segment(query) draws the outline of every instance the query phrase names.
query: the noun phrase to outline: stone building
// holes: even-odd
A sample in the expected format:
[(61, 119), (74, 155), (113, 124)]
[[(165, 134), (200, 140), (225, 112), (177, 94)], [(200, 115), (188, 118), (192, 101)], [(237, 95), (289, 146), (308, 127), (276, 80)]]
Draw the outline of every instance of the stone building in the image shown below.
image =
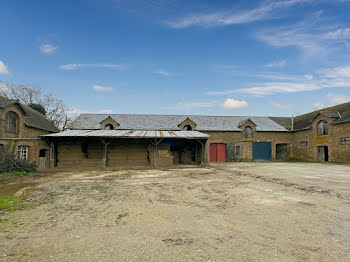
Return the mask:
[(107, 167), (114, 168), (136, 166), (170, 166), (174, 164), (199, 164), (206, 161), (213, 162), (240, 161), (281, 161), (292, 159), (326, 162), (350, 162), (350, 103), (344, 104), (303, 115), (294, 118), (282, 117), (207, 116), (191, 115), (171, 115), (99, 114), (82, 114), (70, 125), (70, 130), (55, 134), (47, 135), (43, 137), (52, 147), (51, 152), (56, 152), (51, 158), (52, 166), (61, 169), (80, 166), (86, 168)]
[(70, 126), (68, 130), (61, 132), (40, 113), (27, 106), (21, 105), (18, 101), (10, 100), (0, 97), (0, 157), (3, 157), (4, 148), (8, 143), (16, 147), (16, 157), (37, 163), (39, 169), (47, 169), (64, 170), (72, 168), (90, 169), (103, 168), (141, 167), (150, 166), (165, 167), (180, 164), (200, 164), (204, 162), (247, 161), (284, 161), (290, 159), (309, 161), (332, 162), (350, 162), (350, 102), (292, 118), (284, 117), (226, 116), (170, 115), (100, 114), (81, 114)]
[(48, 163), (49, 155), (49, 147), (47, 143), (40, 138), (43, 135), (54, 133), (59, 131), (45, 116), (28, 106), (23, 105), (16, 100), (10, 100), (4, 97), (0, 96), (0, 159), (4, 159), (5, 149), (8, 144), (15, 152), (16, 158), (28, 160), (36, 163), (39, 169), (47, 169), (49, 162)]

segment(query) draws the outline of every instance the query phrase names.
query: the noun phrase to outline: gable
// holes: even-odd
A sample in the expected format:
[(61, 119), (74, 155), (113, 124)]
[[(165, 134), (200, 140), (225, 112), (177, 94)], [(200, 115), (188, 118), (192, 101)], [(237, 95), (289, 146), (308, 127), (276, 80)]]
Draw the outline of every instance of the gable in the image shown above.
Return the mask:
[(186, 125), (187, 127), (187, 125), (191, 127), (191, 128), (193, 131), (196, 127), (196, 123), (188, 117), (178, 125), (178, 126), (182, 131)]
[(105, 129), (105, 126), (108, 125), (112, 125), (113, 127), (113, 129), (117, 129), (119, 126), (119, 124), (110, 116), (109, 116), (100, 122), (101, 128), (101, 129)]
[(249, 118), (247, 119), (246, 119), (240, 122), (238, 126), (238, 127), (243, 128), (244, 128), (249, 125), (250, 126), (252, 126), (255, 130), (256, 124)]

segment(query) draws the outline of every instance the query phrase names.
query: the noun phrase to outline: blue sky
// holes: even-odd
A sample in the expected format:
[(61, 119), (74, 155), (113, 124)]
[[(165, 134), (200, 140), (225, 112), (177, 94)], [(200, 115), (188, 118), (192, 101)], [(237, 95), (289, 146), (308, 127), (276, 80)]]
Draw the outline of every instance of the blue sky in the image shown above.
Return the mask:
[(288, 116), (304, 113), (322, 107), (350, 101), (350, 1), (346, 0), (205, 1), (165, 0), (101, 0), (51, 1), (1, 0), (0, 5), (1, 18), (0, 65), (0, 79), (10, 83), (35, 85), (62, 98), (76, 112), (119, 113), (193, 114), (228, 115), (265, 115)]

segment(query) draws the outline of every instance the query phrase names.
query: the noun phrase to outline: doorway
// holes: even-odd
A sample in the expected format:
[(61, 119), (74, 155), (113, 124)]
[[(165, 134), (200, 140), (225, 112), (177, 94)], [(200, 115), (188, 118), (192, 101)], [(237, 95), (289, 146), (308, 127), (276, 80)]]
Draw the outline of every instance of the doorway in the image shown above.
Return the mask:
[(271, 142), (253, 142), (253, 161), (271, 161), (272, 157), (272, 151)]
[(276, 144), (276, 160), (280, 161), (284, 161), (288, 160), (289, 156), (289, 148), (290, 148), (289, 144)]
[(39, 152), (39, 157), (38, 170), (41, 170), (42, 171), (46, 169), (47, 155), (47, 151), (49, 150), (45, 149), (41, 149)]
[(213, 162), (226, 162), (226, 144), (222, 143), (211, 143), (210, 146), (210, 161)]
[(318, 161), (321, 162), (328, 162), (329, 160), (328, 150), (328, 146), (319, 146), (318, 149)]

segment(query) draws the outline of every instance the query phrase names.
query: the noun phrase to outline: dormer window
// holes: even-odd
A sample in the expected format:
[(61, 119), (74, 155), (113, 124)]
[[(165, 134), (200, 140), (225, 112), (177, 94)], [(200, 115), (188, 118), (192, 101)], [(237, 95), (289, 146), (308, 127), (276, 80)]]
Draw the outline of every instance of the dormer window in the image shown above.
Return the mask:
[(14, 111), (9, 111), (8, 113), (7, 111), (5, 122), (5, 132), (9, 134), (17, 134), (18, 132), (18, 121), (19, 117), (18, 117), (17, 113), (13, 112)]
[(111, 124), (106, 124), (104, 128), (104, 130), (114, 130), (115, 129), (113, 125)]
[(104, 119), (104, 120), (100, 122), (101, 128), (103, 130), (113, 130), (118, 129), (119, 125), (111, 116), (108, 116), (108, 117)]
[(183, 128), (183, 130), (187, 131), (191, 131), (192, 129), (193, 128), (189, 125), (185, 125)]
[(320, 120), (322, 121), (318, 122), (317, 127), (317, 134), (320, 135), (327, 135), (328, 133), (328, 122), (325, 120)]
[(252, 127), (248, 126), (246, 126), (244, 130), (244, 138), (249, 139), (253, 138), (253, 131)]

